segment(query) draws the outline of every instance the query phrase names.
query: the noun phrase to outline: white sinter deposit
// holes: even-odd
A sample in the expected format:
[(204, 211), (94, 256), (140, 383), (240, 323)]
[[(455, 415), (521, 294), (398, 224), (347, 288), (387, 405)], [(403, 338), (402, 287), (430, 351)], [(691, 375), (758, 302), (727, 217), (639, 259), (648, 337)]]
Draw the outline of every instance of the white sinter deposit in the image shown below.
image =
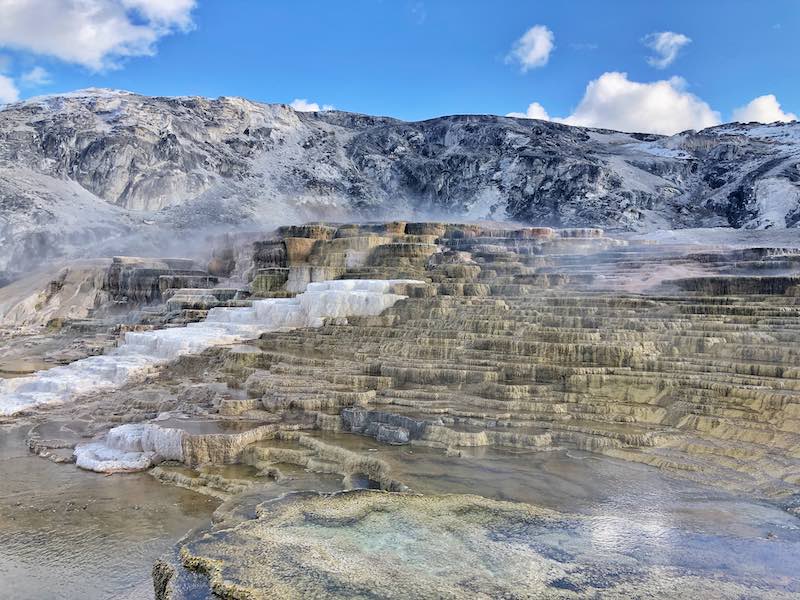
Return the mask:
[(96, 441), (78, 445), (75, 450), (76, 463), (78, 467), (99, 472), (136, 471), (145, 469), (163, 460), (183, 460), (182, 442), (185, 432), (179, 429), (164, 427), (151, 423), (127, 424), (110, 429), (103, 441)]
[(69, 364), (38, 372), (29, 377), (0, 380), (0, 415), (9, 415), (41, 405), (65, 402), (79, 395), (122, 385), (133, 378), (148, 373), (153, 367), (186, 354), (198, 353), (212, 346), (227, 344), (258, 337), (261, 333), (288, 328), (320, 326), (326, 317), (376, 316), (406, 296), (390, 293), (394, 286), (417, 282), (406, 280), (339, 280), (311, 283), (305, 292), (293, 298), (254, 301), (251, 308), (215, 308), (209, 311), (206, 320), (183, 327), (144, 332), (128, 332), (118, 348), (106, 355), (89, 357)]

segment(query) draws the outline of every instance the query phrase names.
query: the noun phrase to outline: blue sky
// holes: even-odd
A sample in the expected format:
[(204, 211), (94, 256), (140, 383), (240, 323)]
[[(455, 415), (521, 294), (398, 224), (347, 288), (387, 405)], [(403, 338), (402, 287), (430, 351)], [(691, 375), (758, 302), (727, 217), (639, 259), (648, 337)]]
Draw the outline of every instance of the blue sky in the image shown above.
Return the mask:
[[(559, 119), (569, 123), (633, 129), (672, 130), (730, 120), (737, 115), (757, 120), (788, 119), (800, 112), (800, 0), (611, 0), (511, 1), (377, 0), (281, 2), (258, 0), (0, 0), (0, 99), (9, 100), (91, 86), (119, 88), (152, 95), (236, 95), (267, 102), (290, 102), (298, 98), (344, 110), (414, 119), (459, 113), (524, 113), (532, 102), (541, 106), (530, 115)], [(534, 27), (540, 26), (516, 56), (534, 57), (530, 65), (514, 57), (515, 44)], [(775, 96), (743, 112), (734, 113), (758, 97)], [(670, 34), (663, 47), (656, 51), (657, 34)], [(596, 81), (593, 94), (586, 92), (591, 81)], [(552, 41), (536, 47), (542, 36)]]

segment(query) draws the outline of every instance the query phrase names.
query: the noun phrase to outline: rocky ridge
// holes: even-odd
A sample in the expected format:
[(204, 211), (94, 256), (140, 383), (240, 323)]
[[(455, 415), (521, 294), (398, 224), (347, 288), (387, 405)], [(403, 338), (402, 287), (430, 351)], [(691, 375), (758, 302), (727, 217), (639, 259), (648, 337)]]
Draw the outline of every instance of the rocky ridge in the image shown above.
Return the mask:
[(563, 227), (588, 226), (635, 230), (708, 226), (795, 228), (800, 222), (800, 127), (797, 123), (766, 125), (728, 125), (667, 137), (571, 127), (549, 122), (482, 115), (447, 116), (414, 123), (343, 112), (300, 113), (284, 105), (266, 105), (238, 98), (150, 97), (112, 90), (86, 90), (8, 105), (0, 111), (0, 269), (8, 276), (50, 257), (138, 252), (156, 245), (163, 251), (193, 248), (199, 230), (236, 227), (258, 229), (266, 225), (321, 218), (356, 219), (440, 216), (450, 220), (490, 218)]

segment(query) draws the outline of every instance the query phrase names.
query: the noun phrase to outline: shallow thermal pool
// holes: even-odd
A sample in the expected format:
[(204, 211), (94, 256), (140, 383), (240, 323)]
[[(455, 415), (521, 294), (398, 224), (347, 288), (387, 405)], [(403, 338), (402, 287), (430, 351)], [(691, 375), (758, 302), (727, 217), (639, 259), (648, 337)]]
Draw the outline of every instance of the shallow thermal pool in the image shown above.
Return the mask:
[[(783, 572), (771, 573), (768, 579), (732, 575), (707, 560), (705, 552), (693, 546), (683, 548), (683, 561), (648, 553), (649, 547), (630, 547), (623, 543), (598, 548), (585, 530), (592, 517), (565, 516), (525, 504), (498, 502), (473, 495), (446, 495), (426, 496), (360, 491), (324, 498), (303, 494), (262, 505), (259, 519), (203, 535), (183, 545), (181, 558), (213, 580), (216, 591), (225, 590), (225, 597), (249, 597), (250, 590), (259, 590), (265, 597), (366, 598), (465, 598), (677, 598), (686, 597), (738, 599), (755, 597), (794, 598), (797, 591), (785, 585)], [(182, 598), (197, 597), (196, 587), (193, 594), (178, 595)]]
[[(395, 477), (420, 493), (474, 493), (491, 498), (531, 503), (585, 518), (564, 520), (563, 526), (545, 528), (528, 541), (541, 553), (588, 558), (601, 565), (605, 577), (628, 577), (651, 568), (666, 568), (677, 573), (753, 585), (767, 598), (773, 590), (800, 594), (800, 521), (778, 508), (669, 477), (656, 469), (576, 451), (518, 452), (478, 449), (454, 458), (439, 450), (413, 446), (389, 446), (355, 434), (314, 434), (327, 443), (381, 458), (389, 464)], [(25, 428), (0, 429), (0, 587), (13, 598), (151, 598), (150, 569), (155, 560), (170, 549), (189, 529), (208, 527), (219, 501), (160, 483), (146, 474), (104, 476), (78, 470), (72, 465), (57, 465), (28, 453), (24, 446)], [(251, 476), (257, 483), (240, 498), (226, 502), (226, 512), (248, 519), (255, 515), (250, 508), (285, 491), (304, 489), (336, 490), (335, 477), (288, 471), (296, 479), (281, 486), (267, 479), (259, 489), (258, 478), (249, 468), (234, 469), (237, 477)], [(292, 442), (276, 442), (288, 447)]]
[(460, 458), (448, 456), (441, 450), (415, 446), (389, 446), (360, 435), (327, 433), (314, 435), (327, 443), (370, 454), (389, 463), (393, 477), (411, 487), (414, 492), (475, 494), (494, 499), (528, 503), (560, 511), (589, 517), (559, 532), (550, 531), (539, 540), (585, 556), (625, 555), (647, 567), (664, 566), (702, 576), (755, 584), (769, 589), (800, 593), (800, 520), (777, 507), (679, 479), (651, 467), (575, 450), (535, 451), (518, 452), (484, 448), (462, 449)]
[(73, 465), (59, 465), (29, 453), (25, 445), (26, 427), (0, 428), (0, 597), (21, 600), (70, 599), (153, 598), (151, 570), (154, 561), (192, 528), (207, 524), (219, 501), (190, 491), (162, 485), (147, 474), (105, 476), (79, 470)]

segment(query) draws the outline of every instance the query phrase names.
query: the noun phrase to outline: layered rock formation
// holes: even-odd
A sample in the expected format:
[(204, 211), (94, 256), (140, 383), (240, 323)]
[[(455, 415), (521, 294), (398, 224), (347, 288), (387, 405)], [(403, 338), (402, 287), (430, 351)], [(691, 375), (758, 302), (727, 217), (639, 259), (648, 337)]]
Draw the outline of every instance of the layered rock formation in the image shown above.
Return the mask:
[[(537, 448), (568, 445), (659, 466), (683, 476), (773, 496), (792, 494), (800, 476), (797, 416), (798, 386), (796, 322), (800, 316), (792, 275), (750, 275), (756, 268), (762, 273), (797, 273), (800, 259), (796, 249), (700, 252), (683, 246), (655, 246), (605, 238), (599, 230), (499, 229), (493, 227), (428, 225), (426, 230), (438, 243), (432, 253), (414, 232), (415, 243), (382, 240), (359, 265), (339, 266), (341, 276), (374, 276), (382, 269), (393, 276), (400, 270), (430, 283), (409, 291), (409, 298), (379, 316), (330, 323), (319, 329), (264, 335), (257, 345), (261, 352), (239, 353), (228, 361), (232, 382), (238, 380), (253, 400), (222, 402), (221, 413), (252, 418), (264, 411), (275, 414), (300, 411), (313, 415), (317, 428), (371, 435), (381, 442), (428, 444), (456, 452), (461, 447), (483, 446)], [(309, 229), (306, 233), (317, 238), (307, 256), (362, 243), (346, 229), (347, 237)], [(307, 263), (290, 266), (280, 263), (288, 273), (308, 271)], [(421, 231), (423, 226), (408, 224), (407, 231)], [(686, 273), (707, 274), (686, 280)]]
[[(88, 359), (91, 364), (152, 355), (154, 363), (274, 330), (248, 345), (220, 349), (213, 359), (197, 359), (232, 391), (213, 401), (219, 419), (272, 425), (221, 453), (184, 444), (182, 455), (189, 467), (210, 462), (246, 462), (263, 470), (270, 468), (270, 450), (247, 449), (248, 443), (285, 439), (281, 427), (358, 433), (382, 443), (428, 445), (457, 455), (460, 448), (483, 447), (537, 449), (568, 446), (657, 466), (680, 476), (772, 498), (792, 498), (800, 479), (800, 372), (798, 368), (800, 307), (797, 289), (800, 255), (797, 248), (756, 248), (741, 250), (632, 242), (606, 237), (601, 230), (505, 229), (501, 226), (394, 223), (358, 226), (315, 225), (280, 229), (273, 239), (255, 242), (246, 264), (236, 267), (252, 280), (252, 308), (173, 307), (176, 320), (206, 319), (183, 328), (126, 333), (126, 343), (109, 356)], [(379, 468), (369, 478), (392, 490), (402, 484)], [(27, 389), (21, 380), (7, 380), (10, 391)], [(43, 375), (51, 383), (58, 374), (53, 370)], [(312, 282), (332, 277), (347, 278), (332, 282)]]
[[(295, 298), (270, 299), (254, 302), (251, 307), (231, 308), (215, 307), (201, 323), (190, 323), (186, 326), (149, 331), (133, 331), (125, 333), (124, 340), (117, 348), (105, 355), (89, 357), (67, 365), (41, 371), (29, 377), (0, 381), (0, 415), (12, 414), (35, 406), (66, 402), (79, 395), (121, 385), (146, 374), (157, 365), (184, 355), (198, 353), (211, 346), (229, 344), (244, 339), (258, 336), (263, 331), (320, 326), (326, 318), (377, 315), (403, 297), (395, 292), (397, 286), (403, 287), (417, 282), (402, 280), (353, 280), (311, 283), (306, 290)], [(127, 455), (131, 452), (128, 442), (119, 447), (97, 448), (99, 454), (84, 461), (86, 465), (113, 462), (114, 449)], [(137, 458), (131, 460), (134, 465), (150, 464)], [(125, 459), (113, 468), (127, 469)]]
[(170, 258), (163, 259), (117, 256), (112, 258), (75, 261), (54, 270), (43, 269), (0, 289), (0, 326), (38, 326), (47, 325), (58, 327), (65, 323), (111, 315), (119, 318), (124, 311), (160, 302), (178, 293), (188, 293), (184, 288), (209, 288), (217, 285), (218, 279), (188, 259)]
[[(418, 570), (395, 572), (368, 545), (386, 539), (380, 554), (417, 548), (436, 565), (437, 552), (458, 554), (436, 580), (450, 597), (527, 595), (628, 597), (638, 589), (660, 598), (682, 593), (772, 597), (800, 590), (772, 559), (748, 555), (734, 575), (721, 566), (697, 569), (672, 558), (639, 564), (651, 548), (633, 545), (617, 556), (620, 542), (605, 520), (552, 513), (530, 506), (459, 497), (434, 498), (390, 494), (276, 498), (290, 491), (374, 488), (392, 492), (467, 492), (531, 502), (523, 490), (507, 490), (498, 478), (515, 480), (519, 489), (534, 485), (536, 456), (572, 452), (621, 468), (656, 472), (701, 496), (721, 489), (774, 504), (796, 515), (800, 506), (800, 245), (727, 246), (653, 242), (608, 235), (596, 228), (511, 227), (496, 223), (393, 222), (355, 225), (320, 223), (287, 227), (240, 246), (231, 238), (215, 251), (204, 288), (164, 287), (158, 309), (185, 326), (127, 334), (127, 344), (171, 360), (158, 363), (145, 380), (73, 397), (73, 404), (50, 407), (29, 437), (29, 447), (44, 458), (107, 471), (151, 466), (155, 478), (225, 500), (208, 535), (188, 538), (155, 572), (159, 597), (190, 598), (213, 592), (223, 597), (354, 595), (366, 589), (359, 578), (372, 574), (375, 589), (388, 596), (393, 573), (411, 595), (432, 584), (432, 574)], [(675, 525), (648, 521), (637, 534), (685, 542), (716, 565), (710, 539), (681, 538)], [(186, 331), (219, 331), (231, 336), (183, 347)], [(499, 560), (498, 582), (463, 568), (465, 564), (487, 565)], [(492, 457), (491, 470), (467, 466), (480, 452)], [(781, 553), (795, 548), (789, 526), (781, 531)], [(584, 544), (610, 538), (602, 559)], [(194, 294), (215, 299), (208, 305), (173, 299)], [(777, 565), (774, 575), (752, 580), (763, 564)], [(467, 538), (449, 539), (453, 531), (463, 531)]]

